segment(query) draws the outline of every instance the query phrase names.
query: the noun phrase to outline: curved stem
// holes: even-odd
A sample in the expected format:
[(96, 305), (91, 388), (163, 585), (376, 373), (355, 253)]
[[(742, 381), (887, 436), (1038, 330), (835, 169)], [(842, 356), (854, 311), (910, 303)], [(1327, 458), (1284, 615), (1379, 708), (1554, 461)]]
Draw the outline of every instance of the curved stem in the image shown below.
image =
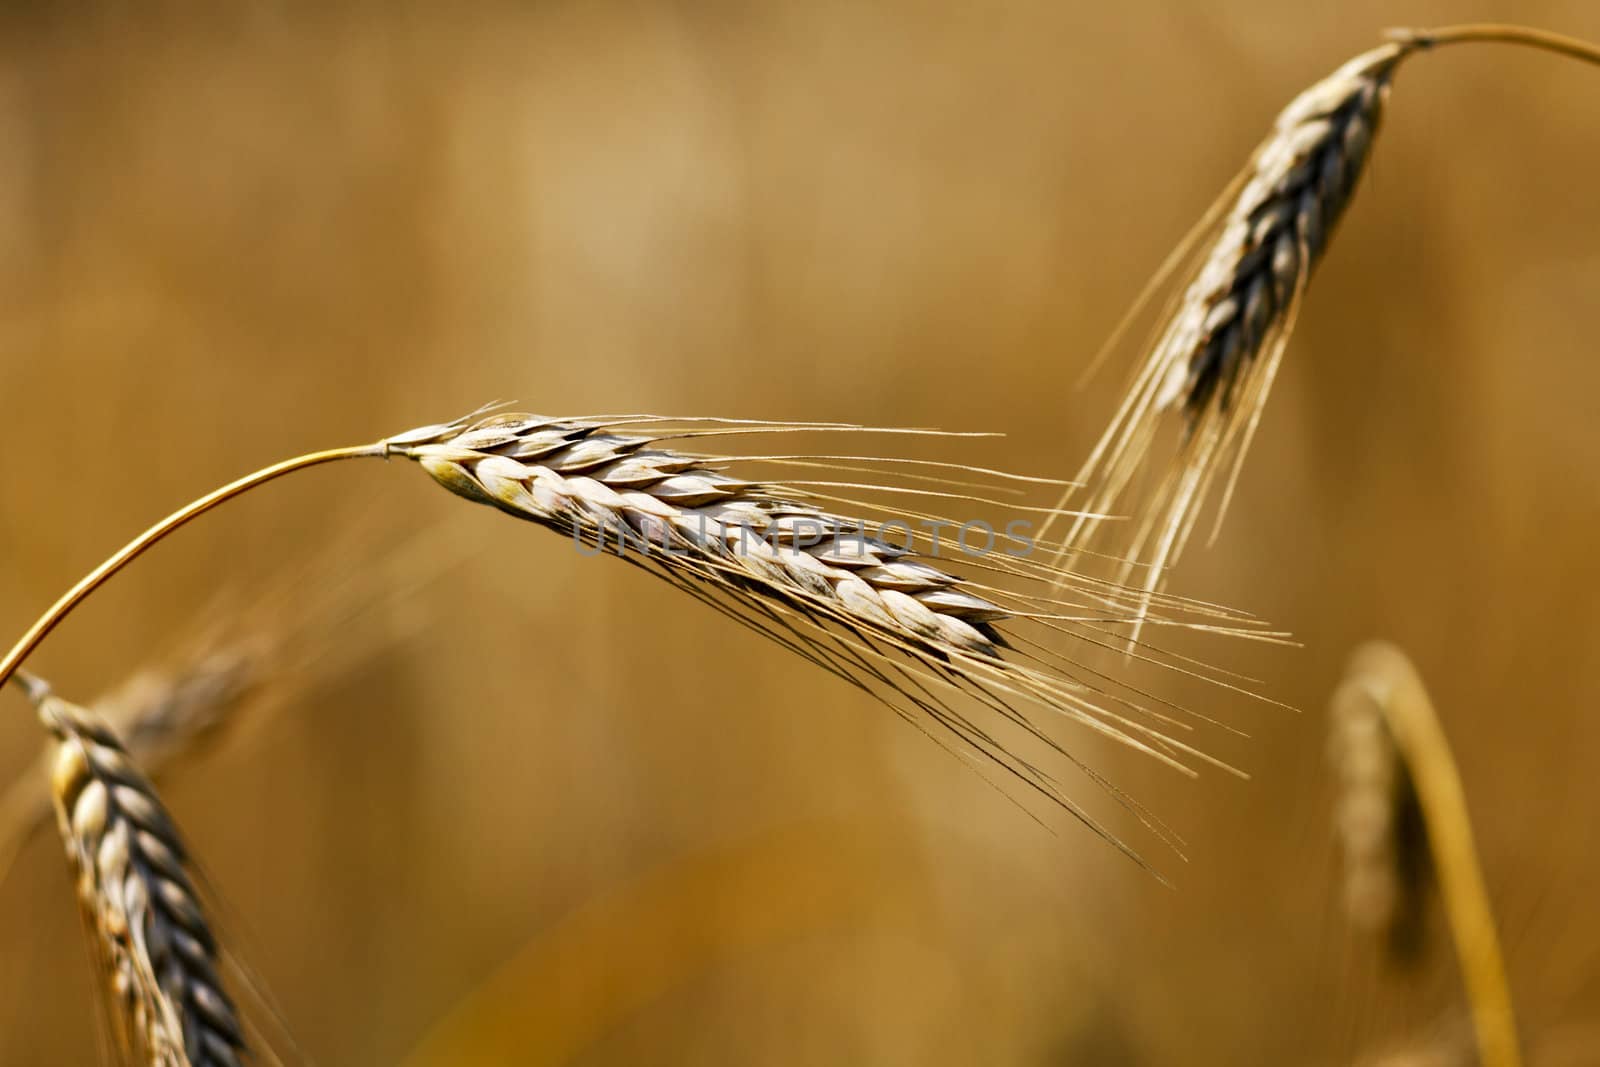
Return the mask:
[(1595, 65), (1600, 65), (1600, 46), (1570, 36), (1514, 25), (1490, 23), (1474, 23), (1427, 29), (1394, 28), (1385, 34), (1390, 39), (1423, 50), (1459, 43), (1495, 43), (1519, 45), (1543, 50)]
[(126, 565), (170, 533), (220, 504), (251, 489), (288, 473), (329, 462), (358, 457), (382, 457), (389, 453), (386, 445), (380, 443), (308, 453), (264, 468), (224, 486), (176, 511), (135, 538), (83, 578), (41, 616), (0, 662), (0, 688), (8, 680), (31, 652), (76, 605)]

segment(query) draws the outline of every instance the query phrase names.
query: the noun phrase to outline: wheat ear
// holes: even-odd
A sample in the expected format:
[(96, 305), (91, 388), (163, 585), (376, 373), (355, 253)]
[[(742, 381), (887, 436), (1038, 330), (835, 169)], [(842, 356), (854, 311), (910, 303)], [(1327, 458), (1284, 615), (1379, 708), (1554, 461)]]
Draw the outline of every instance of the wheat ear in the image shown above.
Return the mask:
[[(1212, 532), (1219, 528), (1312, 277), (1362, 178), (1400, 61), (1424, 50), (1460, 43), (1508, 42), (1600, 64), (1600, 47), (1519, 26), (1473, 25), (1429, 30), (1391, 31), (1391, 41), (1359, 55), (1300, 94), (1282, 111), (1248, 163), (1154, 276), (1095, 361), (1096, 367), (1160, 289), (1176, 275), (1185, 279), (1119, 407), (1075, 480), (1093, 489), (1063, 540), (1068, 551), (1083, 550), (1147, 468), (1160, 440), (1178, 437), (1176, 456), (1143, 492), (1134, 512), (1139, 516), (1119, 581), (1143, 564), (1145, 589), (1156, 590), (1185, 547), (1221, 472), (1226, 471)], [(1069, 488), (1060, 501), (1064, 508), (1076, 491)]]
[(1419, 674), (1404, 653), (1389, 644), (1371, 643), (1355, 652), (1335, 701), (1354, 715), (1353, 705), (1366, 704), (1369, 714), (1380, 716), (1394, 742), (1396, 752), (1414, 782), (1429, 847), (1468, 996), (1479, 1053), (1484, 1067), (1518, 1067), (1521, 1057), (1512, 999), (1460, 777), (1447, 739)]
[(1335, 774), (1334, 828), (1343, 863), (1343, 906), (1350, 926), (1381, 939), (1387, 960), (1399, 964), (1413, 963), (1421, 953), (1425, 932), (1426, 900), (1432, 877), (1425, 821), (1410, 771), (1381, 707), (1364, 679), (1340, 686), (1331, 702), (1330, 760)]
[[(146, 531), (69, 590), (0, 661), (2, 681), (74, 606), (153, 544), (213, 506), (283, 474), (333, 459), (408, 456), (457, 494), (560, 531), (591, 550), (610, 541), (622, 556), (880, 699), (983, 770), (987, 764), (1065, 809), (1137, 859), (1137, 855), (1066, 796), (1055, 777), (1022, 757), (955, 702), (958, 694), (1067, 760), (1171, 842), (1163, 827), (1049, 736), (1027, 707), (1066, 718), (1192, 775), (1194, 760), (1227, 767), (1177, 736), (1192, 727), (1179, 710), (1052, 646), (1063, 635), (1086, 647), (1122, 647), (1134, 619), (1275, 639), (1247, 617), (1213, 606), (1135, 593), (1112, 583), (1069, 574), (1034, 556), (1035, 540), (990, 528), (987, 547), (977, 555), (962, 552), (962, 567), (982, 574), (967, 578), (934, 564), (939, 536), (905, 530), (900, 545), (870, 531), (869, 523), (822, 505), (862, 506), (858, 493), (987, 504), (1027, 483), (1062, 484), (958, 464), (867, 456), (768, 454), (743, 459), (792, 476), (769, 479), (729, 471), (736, 457), (691, 452), (667, 443), (763, 434), (935, 433), (923, 430), (877, 430), (837, 424), (779, 424), (634, 416), (567, 419), (480, 413), (450, 423), (427, 426), (370, 445), (311, 454), (264, 469), (188, 505)], [(1184, 658), (1145, 644), (1138, 654), (1172, 669), (1232, 684)], [(962, 523), (910, 509), (891, 513), (953, 529)]]
[[(873, 695), (919, 725), (936, 727), (963, 750), (976, 752), (1129, 851), (1062, 793), (1054, 777), (1021, 758), (951, 701), (961, 691), (1060, 755), (1067, 755), (1026, 712), (1028, 705), (1056, 713), (1174, 766), (1207, 756), (1172, 736), (1175, 722), (1108, 677), (1046, 649), (1049, 637), (1062, 634), (1110, 646), (1114, 627), (1132, 620), (1140, 597), (1113, 585), (1078, 578), (1017, 554), (963, 557), (966, 566), (990, 572), (981, 580), (957, 576), (911, 542), (895, 543), (866, 521), (822, 506), (844, 500), (830, 488), (901, 490), (859, 482), (766, 480), (734, 472), (733, 457), (684, 451), (668, 442), (737, 433), (826, 432), (861, 428), (751, 424), (732, 429), (711, 424), (677, 425), (654, 419), (564, 419), (514, 413), (423, 428), (388, 441), (392, 453), (414, 459), (439, 483), (460, 496), (555, 530), (595, 553), (607, 547)], [(1158, 609), (1162, 621), (1244, 632), (1237, 617), (1168, 599)], [(861, 469), (872, 458), (768, 456), (766, 462)], [(1044, 597), (1052, 584), (1071, 587), (1071, 599)], [(1104, 780), (1068, 756), (1099, 785)], [(1029, 639), (1028, 625), (1046, 631)]]
[(120, 1037), (152, 1067), (236, 1067), (246, 1061), (245, 1040), (239, 1017), (217, 971), (218, 944), (189, 872), (189, 859), (177, 829), (152, 786), (107, 725), (83, 709), (54, 696), (47, 685), (31, 677), (19, 676), (43, 723), (56, 740), (52, 788), (60, 833), (78, 880), (78, 895), (95, 938), (96, 955), (107, 971), (122, 1026)]

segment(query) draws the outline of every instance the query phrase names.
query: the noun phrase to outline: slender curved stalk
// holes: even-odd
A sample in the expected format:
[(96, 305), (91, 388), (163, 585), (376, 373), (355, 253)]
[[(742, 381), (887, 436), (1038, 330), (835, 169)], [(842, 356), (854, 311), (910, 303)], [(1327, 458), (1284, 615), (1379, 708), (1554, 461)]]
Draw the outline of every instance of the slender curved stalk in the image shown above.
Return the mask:
[(1406, 655), (1393, 646), (1376, 641), (1356, 651), (1347, 677), (1364, 685), (1380, 710), (1411, 773), (1426, 824), (1428, 840), (1467, 994), (1481, 1062), (1487, 1067), (1519, 1067), (1521, 1059), (1511, 995), (1466, 804), (1465, 793), (1449, 744), (1421, 679)]
[(1425, 49), (1460, 43), (1495, 43), (1520, 45), (1558, 54), (1595, 65), (1600, 65), (1600, 47), (1579, 39), (1556, 33), (1515, 25), (1491, 23), (1472, 23), (1425, 29), (1400, 28), (1388, 31), (1387, 35), (1391, 40)]
[(172, 532), (215, 507), (251, 489), (289, 473), (328, 462), (361, 457), (382, 457), (388, 455), (388, 447), (381, 443), (308, 453), (264, 468), (228, 484), (190, 503), (149, 528), (85, 576), (40, 617), (0, 662), (0, 687), (5, 683), (40, 642), (86, 597), (130, 562)]

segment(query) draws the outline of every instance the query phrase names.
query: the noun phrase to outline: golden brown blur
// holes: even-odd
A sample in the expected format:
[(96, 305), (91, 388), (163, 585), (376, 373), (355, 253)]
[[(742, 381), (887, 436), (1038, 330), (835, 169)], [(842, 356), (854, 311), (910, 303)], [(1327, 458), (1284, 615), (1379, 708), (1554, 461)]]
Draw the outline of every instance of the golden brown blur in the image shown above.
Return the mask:
[[(1344, 914), (1326, 707), (1353, 646), (1392, 639), (1419, 667), (1456, 754), (1530, 1064), (1600, 1064), (1600, 779), (1600, 554), (1600, 71), (1527, 50), (1479, 46), (1419, 57), (1399, 73), (1367, 175), (1310, 292), (1218, 545), (1191, 549), (1168, 589), (1251, 611), (1292, 632), (1303, 648), (1181, 635), (1181, 651), (1245, 675), (1298, 712), (1145, 672), (1138, 681), (1251, 735), (1206, 741), (1252, 780), (1208, 770), (1192, 781), (1063, 724), (1055, 733), (1184, 836), (1188, 861), (1140, 840), (1169, 889), (1059, 812), (1041, 825), (874, 701), (636, 571), (447, 497), (405, 462), (333, 465), (251, 493), (174, 536), (88, 601), (28, 662), (68, 697), (85, 702), (171, 654), (222, 602), (295, 620), (352, 570), (393, 576), (317, 641), (360, 645), (361, 655), (298, 655), (279, 698), (241, 735), (162, 770), (163, 793), (207, 876), (228, 941), (282, 1012), (285, 1058), (332, 1065), (1355, 1064), (1401, 1050), (1461, 1057), (1467, 1002), (1437, 901), (1413, 962), (1397, 967)], [(1481, 3), (911, 2), (316, 4), (258, 1), (233, 6), (10, 4), (0, 20), (0, 645), (8, 645), (65, 588), (152, 520), (233, 477), (295, 453), (368, 441), (505, 398), (549, 415), (634, 411), (1006, 431), (1003, 440), (948, 443), (927, 455), (1037, 475), (1070, 476), (1110, 416), (1138, 348), (1132, 343), (1082, 392), (1073, 383), (1149, 274), (1244, 162), (1285, 102), (1395, 26), (1482, 18)], [(0, 1065), (98, 1063), (100, 996), (57, 840), (47, 830), (20, 851), (0, 894)], [(44, 738), (19, 694), (0, 693), (0, 770), (8, 783), (36, 761)], [(1493, 14), (1596, 40), (1600, 10), (1585, 0), (1526, 0)]]

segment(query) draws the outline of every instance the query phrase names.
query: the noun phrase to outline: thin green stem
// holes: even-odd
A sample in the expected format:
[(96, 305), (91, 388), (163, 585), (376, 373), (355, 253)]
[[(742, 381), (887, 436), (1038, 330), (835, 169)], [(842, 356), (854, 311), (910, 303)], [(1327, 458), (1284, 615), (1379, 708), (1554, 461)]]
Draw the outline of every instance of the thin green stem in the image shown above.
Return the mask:
[(308, 453), (264, 468), (222, 487), (176, 511), (135, 538), (78, 582), (38, 619), (0, 662), (0, 688), (9, 679), (32, 651), (81, 601), (129, 563), (172, 532), (222, 503), (258, 486), (289, 473), (325, 463), (352, 458), (387, 456), (389, 447), (382, 443)]

